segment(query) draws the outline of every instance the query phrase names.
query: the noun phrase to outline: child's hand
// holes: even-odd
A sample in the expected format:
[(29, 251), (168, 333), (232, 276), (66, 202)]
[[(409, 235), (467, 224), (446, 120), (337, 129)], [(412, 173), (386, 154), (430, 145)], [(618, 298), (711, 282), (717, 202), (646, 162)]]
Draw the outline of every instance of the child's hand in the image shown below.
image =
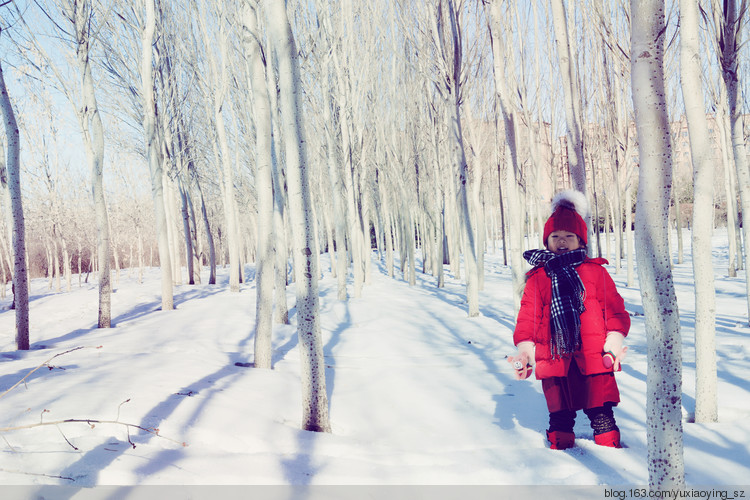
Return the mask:
[(513, 366), (515, 376), (516, 380), (523, 380), (527, 378), (532, 374), (533, 368), (529, 362), (528, 355), (522, 352), (522, 354), (507, 357), (508, 362)]
[(605, 367), (607, 368), (612, 367), (613, 371), (619, 371), (621, 368), (621, 362), (625, 358), (628, 348), (623, 345), (625, 336), (618, 332), (608, 332), (603, 348), (604, 354), (602, 359)]
[(515, 372), (515, 376), (517, 380), (527, 379), (533, 371), (534, 351), (534, 346), (533, 342), (520, 342), (517, 347), (518, 349), (518, 355), (507, 357), (508, 361), (513, 367)]

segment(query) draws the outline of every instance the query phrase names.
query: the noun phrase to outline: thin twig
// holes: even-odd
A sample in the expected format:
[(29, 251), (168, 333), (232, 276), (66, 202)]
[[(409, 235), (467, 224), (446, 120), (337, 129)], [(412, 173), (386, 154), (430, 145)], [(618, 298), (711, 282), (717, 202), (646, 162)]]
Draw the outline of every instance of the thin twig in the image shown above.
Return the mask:
[(123, 405), (130, 402), (131, 399), (129, 398), (121, 403), (118, 407), (116, 420), (119, 421), (120, 414), (120, 410)]
[(8, 447), (10, 448), (11, 452), (16, 452), (16, 450), (7, 439), (4, 435), (0, 435), (5, 442)]
[(59, 426), (56, 426), (56, 427), (66, 442), (76, 451), (80, 450), (79, 449), (79, 448), (72, 444), (65, 435), (62, 430)]
[[(35, 372), (44, 366), (46, 366), (54, 359), (60, 356), (82, 349), (87, 348), (83, 346), (80, 346), (57, 354), (53, 356), (35, 368), (31, 370), (20, 380), (15, 384), (0, 395), (0, 399), (15, 388), (23, 383)], [(100, 345), (97, 349), (102, 347)]]
[[(135, 424), (113, 420), (81, 419), (65, 419), (62, 420), (7, 427), (0, 428), (0, 433), (34, 428), (46, 426), (57, 426), (62, 424), (77, 423), (84, 423), (88, 425), (93, 429), (98, 424), (102, 425), (107, 424), (121, 425), (126, 427), (129, 431), (131, 428), (140, 430), (166, 440), (180, 445), (186, 447), (187, 443), (178, 441), (161, 435), (158, 428), (148, 428)], [(135, 445), (129, 439), (130, 445)]]
[(34, 473), (22, 471), (15, 470), (11, 470), (0, 468), (0, 472), (28, 475), (35, 476), (39, 476), (51, 478), (62, 479), (71, 481), (75, 481), (74, 478), (57, 475), (52, 475), (40, 473)]

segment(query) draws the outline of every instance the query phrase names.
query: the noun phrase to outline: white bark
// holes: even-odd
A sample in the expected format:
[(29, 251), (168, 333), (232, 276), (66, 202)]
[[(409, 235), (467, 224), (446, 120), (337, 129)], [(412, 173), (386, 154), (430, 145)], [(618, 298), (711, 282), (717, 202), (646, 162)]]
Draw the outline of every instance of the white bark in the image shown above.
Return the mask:
[(272, 170), (272, 136), (271, 113), (265, 74), (266, 68), (257, 20), (257, 0), (245, 0), (243, 7), (243, 42), (245, 52), (248, 58), (249, 84), (252, 90), (253, 114), (256, 134), (255, 141), (255, 175), (257, 198), (258, 230), (256, 265), (256, 316), (254, 346), (254, 367), (272, 369), (272, 326), (274, 283), (274, 239), (273, 214), (274, 208)]
[[(211, 70), (214, 86), (212, 96), (214, 123), (217, 136), (222, 168), (222, 189), (224, 200), (224, 209), (226, 228), (226, 237), (229, 256), (229, 263), (230, 277), (229, 283), (231, 292), (239, 292), (241, 279), (240, 272), (241, 268), (238, 213), (235, 195), (234, 178), (235, 176), (223, 109), (226, 103), (230, 83), (228, 35), (226, 29), (225, 13), (221, 10), (218, 16), (219, 32), (217, 40), (214, 35), (209, 34), (204, 16), (200, 16), (200, 24), (206, 46), (211, 47), (218, 43), (220, 58), (216, 57), (214, 50), (207, 50), (207, 57)], [(200, 11), (205, 12), (204, 1)]]
[(90, 34), (92, 4), (90, 0), (72, 3), (67, 14), (72, 21), (76, 35), (76, 54), (82, 82), (83, 104), (78, 114), (83, 136), (83, 140), (90, 171), (97, 231), (97, 252), (99, 279), (99, 299), (98, 328), (107, 328), (111, 327), (111, 297), (112, 291), (110, 265), (111, 254), (108, 213), (104, 196), (103, 179), (104, 145), (104, 136), (102, 122), (99, 112), (92, 74), (90, 56), (91, 32)]
[[(523, 221), (525, 216), (519, 192), (518, 176), (520, 171), (516, 138), (516, 124), (517, 111), (511, 100), (512, 91), (508, 82), (505, 69), (506, 45), (503, 35), (502, 24), (503, 17), (500, 5), (500, 0), (492, 0), (487, 2), (490, 6), (489, 17), (493, 57), (493, 69), (496, 92), (496, 98), (499, 105), (503, 121), (504, 139), (499, 137), (497, 141), (500, 146), (500, 158), (504, 158), (507, 172), (506, 178), (507, 182), (505, 192), (507, 200), (509, 247), (513, 285), (514, 308), (516, 313), (520, 307), (521, 295), (525, 281), (525, 267), (522, 259)], [(498, 170), (500, 184), (502, 184), (502, 178)]]
[(317, 254), (318, 250), (314, 232), (307, 156), (303, 134), (299, 66), (296, 46), (287, 15), (284, 0), (265, 0), (270, 39), (278, 56), (281, 121), (285, 143), (290, 221), (292, 227), (294, 266), (296, 282), (298, 333), (300, 348), (303, 408), (302, 428), (307, 431), (330, 432), (324, 362), (320, 323), (318, 285)]
[[(748, 2), (744, 0), (732, 0), (723, 3), (725, 9), (722, 13), (721, 40), (723, 44), (723, 49), (721, 54), (722, 76), (726, 87), (729, 110), (731, 142), (737, 176), (737, 181), (740, 195), (741, 213), (745, 216), (750, 213), (750, 164), (748, 160), (744, 134), (742, 113), (743, 107), (743, 99), (740, 84), (741, 73), (739, 55), (742, 38), (744, 16), (748, 16)], [(744, 246), (744, 267), (747, 271), (750, 267), (750, 224), (742, 224), (742, 230)], [(750, 273), (746, 271), (747, 321), (750, 325)], [(722, 8), (718, 5), (714, 4), (716, 8)]]
[(713, 271), (711, 238), (713, 225), (713, 197), (714, 179), (711, 148), (703, 98), (702, 69), (700, 53), (699, 20), (697, 0), (680, 0), (680, 53), (682, 94), (685, 105), (691, 152), (694, 169), (694, 201), (692, 215), (692, 255), (695, 284), (695, 311), (696, 395), (695, 421), (703, 423), (718, 421), (717, 396), (717, 369), (715, 335), (715, 289)]
[[(586, 194), (586, 175), (582, 139), (580, 92), (574, 57), (569, 44), (568, 22), (562, 0), (550, 0), (559, 62), (565, 101), (565, 112), (567, 128), (567, 138), (568, 160), (571, 175), (573, 179), (573, 187), (582, 193)], [(586, 220), (591, 233), (590, 220)]]
[[(458, 182), (457, 203), (458, 222), (466, 269), (466, 298), (468, 305), (468, 316), (473, 317), (479, 315), (479, 301), (478, 296), (479, 282), (477, 262), (477, 251), (474, 232), (469, 207), (468, 181), (468, 165), (465, 152), (460, 109), (462, 93), (463, 50), (460, 32), (459, 13), (455, 8), (452, 0), (448, 0), (446, 13), (449, 21), (448, 34), (442, 32), (447, 29), (438, 23), (432, 27), (441, 53), (446, 79), (451, 90), (444, 95), (446, 102), (446, 118), (451, 163), (456, 172)], [(442, 21), (444, 14), (440, 12), (442, 6), (438, 2), (436, 18)]]
[[(327, 152), (328, 181), (331, 189), (331, 207), (335, 227), (333, 238), (334, 247), (329, 248), (329, 253), (335, 262), (335, 275), (337, 279), (338, 291), (338, 300), (345, 301), (348, 296), (347, 287), (348, 267), (349, 259), (347, 255), (346, 230), (347, 222), (346, 207), (344, 203), (346, 192), (339, 166), (341, 161), (337, 139), (339, 130), (335, 125), (338, 121), (334, 120), (331, 112), (333, 107), (338, 105), (332, 95), (334, 89), (327, 89), (325, 84), (322, 90), (323, 121), (325, 128), (325, 141)], [(332, 80), (337, 77), (331, 62), (323, 62), (318, 69), (321, 81), (333, 86)], [(323, 26), (330, 32), (332, 28), (329, 16), (325, 16), (322, 21)], [(318, 0), (316, 4), (319, 17), (324, 13), (325, 6)], [(332, 35), (331, 33), (325, 33), (326, 39)]]
[(346, 216), (348, 232), (349, 249), (351, 253), (352, 271), (354, 280), (353, 295), (356, 298), (360, 297), (364, 282), (364, 244), (362, 240), (361, 220), (355, 197), (354, 165), (352, 159), (352, 143), (347, 94), (346, 75), (337, 55), (334, 51), (333, 59), (337, 75), (338, 95), (342, 102), (339, 110), (341, 145), (343, 152), (343, 172), (342, 176), (346, 201)]
[(669, 206), (672, 172), (671, 149), (664, 83), (663, 57), (665, 24), (663, 2), (656, 0), (631, 0), (632, 25), (631, 44), (632, 69), (631, 78), (640, 156), (638, 203), (636, 215), (637, 262), (648, 341), (647, 408), (647, 438), (649, 481), (651, 487), (658, 490), (681, 488), (685, 486), (682, 431), (681, 379), (682, 365), (677, 303), (671, 269), (668, 237), (669, 225)]
[[(266, 69), (267, 86), (272, 116), (273, 140), (272, 147), (272, 171), (274, 195), (274, 215), (275, 255), (275, 322), (281, 324), (289, 324), (289, 318), (286, 294), (288, 282), (288, 235), (286, 201), (286, 176), (283, 170), (283, 151), (281, 147), (283, 140), (280, 125), (278, 101), (278, 87), (276, 73), (272, 64), (267, 64)], [(273, 54), (273, 47), (269, 47), (269, 52)]]
[(169, 251), (169, 244), (162, 177), (162, 162), (157, 133), (156, 110), (154, 91), (153, 60), (153, 48), (156, 32), (156, 17), (155, 0), (143, 0), (146, 14), (142, 35), (141, 73), (142, 81), (142, 92), (144, 109), (143, 120), (147, 155), (151, 179), (152, 197), (154, 206), (161, 275), (162, 295), (162, 311), (174, 309), (173, 294), (173, 284), (171, 262)]
[(20, 177), (20, 140), (19, 131), (11, 101), (6, 86), (0, 60), (0, 100), (7, 141), (7, 158), (6, 165), (8, 177), (7, 182), (10, 193), (13, 227), (12, 241), (14, 257), (13, 278), (13, 286), (16, 327), (16, 344), (18, 350), (26, 350), (30, 349), (29, 328), (29, 287), (26, 260), (25, 226)]

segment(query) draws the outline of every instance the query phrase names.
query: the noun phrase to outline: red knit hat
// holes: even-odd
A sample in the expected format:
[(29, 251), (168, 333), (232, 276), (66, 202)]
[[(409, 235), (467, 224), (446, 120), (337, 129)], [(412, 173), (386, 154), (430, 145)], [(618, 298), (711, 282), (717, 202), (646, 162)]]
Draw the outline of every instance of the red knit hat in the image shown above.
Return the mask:
[(585, 197), (582, 193), (571, 190), (558, 193), (553, 199), (552, 204), (552, 214), (544, 225), (543, 240), (546, 248), (548, 238), (551, 233), (555, 231), (567, 231), (575, 234), (580, 238), (584, 245), (587, 245), (587, 227), (583, 216), (588, 216), (588, 203)]

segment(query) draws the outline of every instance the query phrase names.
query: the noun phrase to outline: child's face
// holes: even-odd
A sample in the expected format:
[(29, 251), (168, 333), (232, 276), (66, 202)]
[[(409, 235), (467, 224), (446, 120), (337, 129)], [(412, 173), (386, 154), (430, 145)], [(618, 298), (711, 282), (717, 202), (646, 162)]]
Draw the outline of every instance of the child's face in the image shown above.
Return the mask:
[(553, 231), (549, 236), (547, 240), (547, 249), (558, 255), (581, 248), (580, 242), (578, 236), (574, 233), (566, 231)]

